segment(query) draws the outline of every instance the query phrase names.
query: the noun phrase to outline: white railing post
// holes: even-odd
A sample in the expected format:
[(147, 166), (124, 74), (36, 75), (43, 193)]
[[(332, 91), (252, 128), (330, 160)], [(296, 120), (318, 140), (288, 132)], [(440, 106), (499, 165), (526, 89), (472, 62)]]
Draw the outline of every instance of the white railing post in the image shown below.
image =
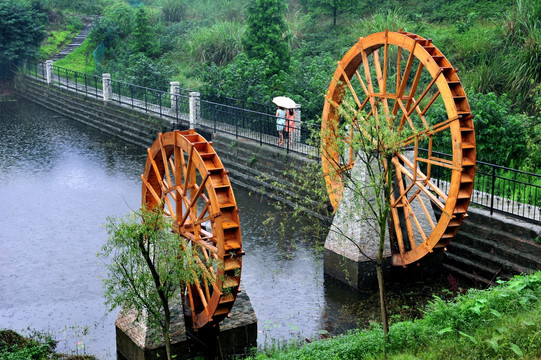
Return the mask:
[(295, 119), (294, 124), (295, 124), (293, 141), (297, 143), (301, 143), (301, 104), (296, 104), (295, 111)]
[(178, 108), (179, 96), (180, 92), (179, 83), (178, 81), (173, 81), (171, 82), (170, 83), (170, 89), (171, 107), (172, 115), (173, 113), (174, 115)]
[(53, 61), (51, 60), (46, 60), (45, 64), (46, 72), (46, 79), (48, 84), (51, 84), (53, 81)]
[(200, 93), (198, 92), (190, 92), (189, 95), (189, 109), (190, 113), (189, 114), (190, 128), (195, 129), (200, 118)]
[(111, 78), (111, 77), (110, 73), (105, 73), (103, 74), (102, 75), (102, 80), (103, 96), (103, 100), (106, 101), (110, 101), (112, 97)]

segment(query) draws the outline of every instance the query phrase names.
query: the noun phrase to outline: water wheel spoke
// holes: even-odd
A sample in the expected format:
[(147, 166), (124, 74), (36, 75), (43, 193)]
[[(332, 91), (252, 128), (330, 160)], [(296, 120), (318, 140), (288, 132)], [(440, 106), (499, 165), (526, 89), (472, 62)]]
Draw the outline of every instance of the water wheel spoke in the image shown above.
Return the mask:
[(377, 79), (380, 92), (383, 98), (381, 102), (382, 102), (386, 118), (389, 122), (390, 116), (390, 112), (388, 103), (386, 95), (386, 79), (383, 75), (379, 58), (379, 53), (377, 48), (373, 53), (374, 62), (375, 66)]
[(398, 104), (402, 110), (403, 111), (403, 115), (400, 123), (399, 124), (398, 131), (402, 130), (404, 126), (404, 122), (402, 122), (402, 118), (403, 119), (407, 120), (408, 123), (413, 132), (413, 133), (417, 134), (418, 132), (413, 123), (413, 122), (410, 117), (406, 115), (407, 111), (401, 99), (397, 98), (395, 104)]
[(413, 229), (411, 222), (411, 218), (413, 214), (412, 210), (407, 200), (407, 196), (402, 196), (407, 194), (404, 184), (402, 176), (402, 171), (395, 166), (395, 170), (397, 179), (398, 188), (401, 195), (401, 201), (399, 202), (402, 206), (404, 212), (406, 229), (411, 249), (416, 247)]
[[(401, 221), (398, 211), (397, 207), (394, 206), (390, 208), (391, 212), (392, 222), (396, 236), (397, 243), (399, 248), (400, 258), (401, 256), (402, 263), (405, 263), (404, 258), (405, 249), (404, 245), (403, 240), (402, 230), (400, 225)], [(391, 202), (395, 202), (393, 192), (391, 192), (390, 199)]]
[[(411, 98), (413, 105), (413, 106), (409, 108), (408, 112), (408, 116), (409, 115), (414, 111), (416, 107), (420, 106), (425, 96), (426, 96), (441, 74), (442, 72), (441, 67), (440, 69), (435, 77), (433, 77), (429, 83), (425, 88), (417, 100), (412, 96)], [(419, 112), (423, 114), (429, 109), (426, 109), (425, 112)], [(439, 91), (437, 91), (436, 94), (439, 95)]]
[(388, 38), (388, 30), (386, 30), (385, 33), (384, 54), (384, 59), (383, 61), (384, 65), (382, 77), (383, 79), (383, 86), (382, 90), (381, 90), (383, 94), (387, 94), (387, 86), (388, 66)]
[(429, 101), (425, 107), (421, 112), (420, 114), (422, 115), (426, 114), (426, 113), (428, 110), (436, 100), (439, 96), (440, 95), (440, 91), (438, 90), (432, 97)]
[[(415, 42), (413, 47), (408, 58), (404, 72), (401, 77), (400, 87), (397, 90), (396, 97), (396, 101), (401, 100), (406, 89), (407, 84), (415, 56), (414, 57), (415, 48), (418, 42)], [(399, 107), (399, 103), (395, 102), (392, 113), (393, 117), (397, 115)], [(398, 69), (397, 73), (400, 74), (400, 69)]]
[(369, 99), (374, 95), (370, 93), (357, 69), (355, 72), (355, 75), (359, 82), (362, 88), (365, 93), (367, 98)]
[(185, 169), (186, 169), (184, 176), (184, 184), (183, 193), (186, 194), (188, 189), (188, 186), (191, 185), (192, 181), (192, 171), (195, 171), (192, 159), (192, 157), (194, 149), (193, 144), (190, 148), (188, 159), (185, 165)]
[(434, 230), (435, 226), (433, 219), (430, 215), (426, 206), (421, 196), (420, 197), (421, 191), (421, 189), (418, 189), (409, 201), (411, 203), (416, 198), (419, 202), (420, 204), (426, 219), (427, 219), (432, 229)]
[(169, 168), (169, 163), (168, 159), (164, 145), (163, 134), (159, 133), (158, 139), (160, 146), (160, 151), (162, 156), (162, 160), (165, 172), (165, 179), (167, 179), (167, 184), (172, 184), (170, 171)]
[[(414, 99), (417, 88), (424, 68), (423, 63), (419, 62), (415, 76), (413, 82), (411, 86), (409, 95), (407, 97), (407, 101), (405, 107), (401, 101), (400, 105), (403, 111), (398, 131), (401, 131), (406, 117), (411, 122), (410, 118), (412, 111), (416, 108)], [(423, 116), (420, 117), (426, 130), (428, 126)], [(397, 101), (399, 100), (397, 97)]]
[[(427, 237), (421, 225), (415, 212), (411, 206), (411, 202), (406, 202), (409, 212), (411, 220), (412, 219), (416, 226), (417, 230), (418, 230), (423, 241), (426, 241)], [(417, 246), (415, 242), (415, 240), (412, 244), (412, 248), (414, 248)]]
[(364, 70), (368, 92), (368, 94), (367, 94), (370, 98), (370, 100), (369, 100), (373, 110), (373, 115), (375, 118), (377, 123), (379, 118), (377, 109), (377, 105), (375, 102), (375, 95), (369, 67), (368, 58), (366, 51), (362, 50), (361, 49), (362, 62)]
[[(164, 182), (161, 173), (158, 167), (156, 161), (155, 163), (154, 158), (150, 157), (150, 149), (146, 149), (149, 154), (150, 161), (158, 182), (161, 188), (162, 192), (162, 193), (167, 190), (166, 182), (165, 184)], [(175, 212), (168, 197), (164, 195), (163, 200), (167, 206), (168, 210), (169, 210), (168, 213), (170, 216), (174, 216)], [(159, 199), (161, 200), (157, 202), (159, 202), (163, 199)]]
[(342, 77), (346, 83), (359, 109), (361, 109), (361, 103), (351, 83), (349, 78), (343, 69), (340, 65), (340, 62), (338, 62), (338, 68), (341, 72)]
[(402, 47), (398, 47), (397, 56), (397, 63), (396, 82), (396, 86), (395, 93), (396, 97), (399, 92), (401, 80), (400, 73), (401, 75), (401, 63), (402, 51)]
[(194, 188), (196, 191), (192, 197), (190, 202), (193, 203), (195, 203), (197, 199), (201, 195), (203, 190), (205, 189), (205, 185), (208, 179), (210, 174), (207, 172), (202, 181), (200, 185), (194, 184)]
[(457, 121), (459, 117), (455, 116), (455, 117), (448, 119), (437, 124), (431, 126), (427, 129), (419, 131), (409, 136), (401, 142), (401, 147), (405, 147), (410, 145), (416, 141), (416, 139), (420, 140), (425, 138), (428, 136), (432, 137), (434, 135), (448, 129), (453, 121)]
[[(444, 204), (430, 191), (432, 190), (446, 201), (447, 197), (444, 192), (429, 180), (424, 177), (424, 174), (421, 173), (418, 180), (414, 181), (413, 178), (413, 174), (397, 160), (393, 158), (393, 163), (396, 168), (400, 168), (400, 170), (407, 178), (427, 195), (432, 202), (442, 210), (444, 209)], [(428, 185), (428, 188), (425, 186)]]
[(159, 196), (151, 185), (144, 176), (145, 175), (141, 175), (141, 180), (142, 178), (143, 183), (146, 188), (151, 194), (156, 202), (157, 203), (159, 204), (161, 201), (161, 197)]

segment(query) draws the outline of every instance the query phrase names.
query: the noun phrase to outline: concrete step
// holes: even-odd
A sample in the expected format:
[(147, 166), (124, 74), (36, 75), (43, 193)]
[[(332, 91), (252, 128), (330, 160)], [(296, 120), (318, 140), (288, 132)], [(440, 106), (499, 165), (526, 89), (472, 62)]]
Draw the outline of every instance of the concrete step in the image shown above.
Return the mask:
[(468, 225), (470, 222), (478, 227), (480, 226), (485, 229), (490, 229), (497, 232), (499, 231), (511, 234), (518, 238), (530, 240), (534, 242), (537, 237), (541, 235), (541, 224), (532, 223), (522, 219), (518, 219), (500, 214), (496, 212), (492, 214), (487, 210), (471, 206), (468, 210), (468, 218), (464, 219), (464, 224)]
[(506, 230), (502, 230), (503, 225), (495, 226), (488, 225), (485, 217), (481, 218), (468, 216), (463, 222), (457, 235), (466, 234), (479, 238), (488, 239), (493, 239), (493, 241), (499, 245), (510, 247), (522, 252), (535, 254), (541, 258), (541, 244), (537, 243), (534, 236), (535, 232), (532, 230), (525, 231), (523, 226), (522, 228), (506, 226)]
[(471, 273), (467, 271), (462, 270), (460, 267), (456, 267), (448, 262), (443, 264), (443, 268), (447, 270), (454, 275), (458, 275), (460, 277), (465, 278), (471, 281), (475, 284), (481, 283), (486, 286), (494, 286), (496, 283), (492, 279), (488, 279), (475, 273)]
[(510, 234), (504, 234), (504, 241), (501, 241), (502, 238), (489, 234), (482, 236), (474, 235), (461, 229), (452, 242), (452, 244), (459, 244), (480, 250), (493, 255), (503, 258), (520, 266), (536, 269), (541, 269), (541, 244), (532, 244), (528, 242), (524, 243), (521, 239), (517, 239), (515, 244), (509, 240)]
[[(99, 128), (103, 127), (104, 132), (110, 133), (133, 143), (147, 147), (151, 145), (156, 136), (157, 130), (146, 124), (135, 117), (125, 116), (117, 117), (107, 113), (108, 110), (102, 109), (103, 104), (86, 104), (82, 99), (64, 96), (64, 97), (57, 93), (46, 90), (43, 88), (29, 86), (20, 94), (40, 103), (44, 106), (64, 115), (94, 127)], [(43, 96), (43, 91), (47, 91), (46, 94), (51, 96)], [(66, 105), (68, 100), (69, 106)]]
[[(73, 108), (89, 116), (95, 116), (102, 117), (107, 120), (114, 120), (118, 126), (122, 126), (129, 129), (136, 126), (142, 136), (150, 136), (154, 137), (157, 133), (157, 126), (156, 122), (163, 121), (165, 125), (169, 123), (165, 120), (142, 116), (127, 109), (111, 104), (107, 104), (107, 108), (102, 107), (104, 102), (90, 98), (82, 97), (66, 90), (58, 90), (52, 87), (48, 88), (49, 100), (64, 103), (69, 100)], [(28, 88), (28, 91), (34, 93), (34, 95), (43, 94), (43, 89), (42, 84), (34, 84)]]
[[(460, 257), (462, 262), (468, 262), (469, 266), (462, 268), (465, 271), (471, 272), (477, 270), (477, 274), (483, 274), (484, 269), (487, 268), (495, 271), (491, 273), (493, 277), (497, 273), (508, 278), (521, 273), (533, 273), (537, 269), (517, 264), (503, 257), (493, 254), (453, 241), (447, 246), (447, 250), (446, 254), (451, 257)], [(485, 273), (484, 276), (490, 279), (491, 275)]]
[(52, 60), (55, 61), (65, 58), (66, 56), (82, 44), (88, 35), (91, 29), (92, 24), (87, 24), (79, 33), (79, 34), (75, 36), (69, 44), (68, 44), (56, 54), (53, 56)]
[(149, 140), (138, 135), (128, 130), (117, 127), (99, 120), (87, 117), (78, 112), (70, 111), (64, 106), (45, 100), (37, 100), (41, 105), (51, 110), (82, 123), (114, 136), (122, 138), (124, 140), (137, 145), (149, 147)]

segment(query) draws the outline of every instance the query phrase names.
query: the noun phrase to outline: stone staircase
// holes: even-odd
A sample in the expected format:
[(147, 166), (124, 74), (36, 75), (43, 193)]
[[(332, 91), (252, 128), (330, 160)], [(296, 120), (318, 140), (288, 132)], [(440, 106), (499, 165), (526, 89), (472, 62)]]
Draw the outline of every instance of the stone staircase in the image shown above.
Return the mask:
[(470, 207), (467, 217), (462, 224), (456, 236), (447, 247), (445, 254), (444, 267), (452, 273), (470, 280), (477, 284), (494, 285), (496, 278), (505, 280), (521, 273), (532, 273), (541, 269), (541, 225), (531, 223), (497, 214), (490, 215), (488, 210)]
[(64, 58), (83, 43), (90, 31), (92, 26), (92, 23), (85, 25), (84, 27), (79, 34), (72, 39), (71, 43), (67, 45), (58, 53), (52, 58), (53, 62)]

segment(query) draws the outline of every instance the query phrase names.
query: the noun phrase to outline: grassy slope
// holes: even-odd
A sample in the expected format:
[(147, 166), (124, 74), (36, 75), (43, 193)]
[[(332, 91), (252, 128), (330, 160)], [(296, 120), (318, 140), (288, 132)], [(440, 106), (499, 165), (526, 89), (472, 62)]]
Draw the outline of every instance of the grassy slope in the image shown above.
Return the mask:
[(77, 48), (71, 53), (67, 55), (64, 59), (61, 59), (55, 62), (55, 65), (88, 74), (94, 74), (96, 69), (96, 64), (93, 57), (93, 52), (97, 45), (86, 39), (81, 46)]

